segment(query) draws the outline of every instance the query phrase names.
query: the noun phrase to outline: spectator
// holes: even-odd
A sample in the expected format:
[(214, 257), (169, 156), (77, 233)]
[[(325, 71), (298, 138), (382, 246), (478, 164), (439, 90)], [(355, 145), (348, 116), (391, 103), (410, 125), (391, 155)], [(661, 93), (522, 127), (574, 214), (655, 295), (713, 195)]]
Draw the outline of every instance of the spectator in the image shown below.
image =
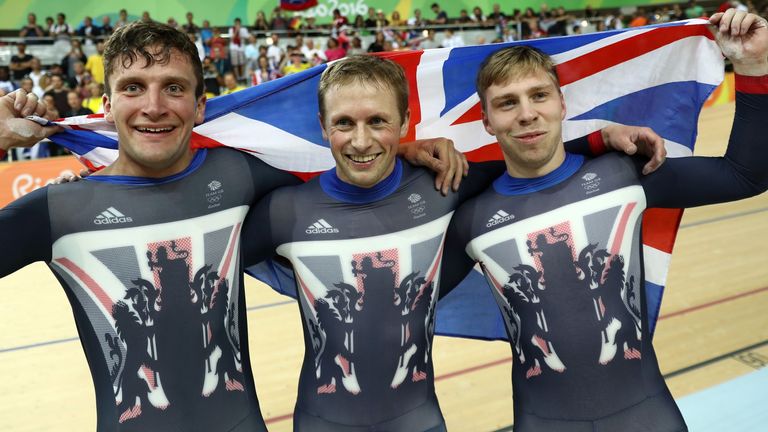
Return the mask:
[(697, 4), (696, 0), (690, 0), (687, 5), (685, 12), (686, 17), (690, 19), (704, 17), (705, 13), (703, 7)]
[(469, 15), (467, 10), (465, 9), (461, 9), (459, 13), (459, 17), (454, 21), (458, 24), (468, 24), (474, 21), (472, 19)]
[(17, 54), (13, 55), (10, 61), (10, 68), (12, 75), (12, 79), (18, 83), (18, 82), (32, 71), (31, 62), (34, 56), (26, 52), (26, 46), (24, 42), (19, 42), (17, 45)]
[(628, 25), (628, 27), (638, 27), (643, 26), (648, 24), (648, 19), (645, 15), (643, 8), (638, 8), (635, 13), (633, 18)]
[(228, 43), (226, 39), (222, 37), (219, 29), (215, 27), (212, 30), (213, 34), (210, 40), (210, 55), (220, 75), (222, 75), (229, 70), (229, 63)]
[(282, 69), (283, 75), (288, 75), (297, 73), (305, 70), (310, 68), (310, 63), (305, 62), (302, 54), (299, 48), (294, 48), (291, 52), (289, 56), (290, 61)]
[(478, 25), (479, 26), (483, 26), (488, 25), (486, 18), (482, 11), (482, 9), (478, 6), (473, 7), (473, 12), (471, 16), (472, 21)]
[(172, 28), (178, 30), (180, 29), (180, 25), (179, 24), (175, 19), (174, 17), (169, 17), (166, 22), (167, 25)]
[(226, 95), (245, 89), (245, 87), (238, 84), (237, 78), (236, 78), (234, 73), (230, 72), (226, 72), (223, 77), (224, 83), (224, 88), (221, 94)]
[(266, 55), (260, 55), (257, 60), (257, 66), (253, 72), (251, 76), (251, 85), (258, 85), (272, 80), (277, 78), (277, 74), (274, 68), (270, 64), (270, 62)]
[(346, 56), (346, 49), (342, 46), (341, 46), (336, 38), (330, 37), (327, 42), (327, 48), (325, 51), (325, 55), (328, 62), (340, 59)]
[(186, 22), (182, 27), (183, 31), (186, 33), (193, 33), (197, 34), (200, 30), (198, 26), (194, 23), (194, 16), (192, 12), (187, 12), (185, 18), (186, 16)]
[(597, 12), (593, 10), (592, 6), (588, 4), (585, 8), (584, 11), (584, 17), (585, 19), (589, 19), (597, 17)]
[(140, 19), (142, 22), (149, 23), (154, 21), (151, 17), (149, 12), (147, 11), (143, 11)]
[(554, 10), (552, 21), (552, 23), (549, 27), (547, 32), (548, 36), (563, 36), (567, 35), (567, 25), (570, 17), (566, 15), (565, 9), (561, 6)]
[(271, 30), (287, 30), (288, 26), (288, 22), (286, 20), (282, 15), (282, 11), (279, 6), (273, 9), (270, 25)]
[(358, 14), (353, 22), (353, 27), (359, 31), (361, 31), (365, 29), (365, 19), (362, 15)]
[(203, 78), (207, 98), (212, 98), (219, 95), (220, 93), (221, 78), (213, 59), (210, 57), (205, 57), (202, 62)]
[(390, 25), (393, 27), (405, 27), (407, 23), (406, 22), (401, 16), (400, 11), (396, 10), (392, 12), (391, 16)]
[(31, 78), (27, 77), (25, 77), (20, 80), (20, 84), (19, 87), (29, 94), (30, 93), (34, 93), (34, 84)]
[(421, 28), (428, 23), (423, 19), (422, 14), (420, 9), (415, 9), (414, 12), (413, 16), (408, 19), (407, 21), (407, 25), (413, 27), (417, 28)]
[(229, 41), (230, 60), (235, 77), (239, 80), (244, 78), (244, 67), (246, 62), (245, 55), (245, 45), (250, 34), (247, 29), (242, 26), (241, 18), (235, 18), (233, 26), (229, 28), (228, 32), (229, 36)]
[(45, 104), (52, 117), (56, 118), (60, 118), (59, 112), (56, 106), (55, 99), (52, 94), (46, 92), (43, 97), (43, 101)]
[(55, 74), (51, 76), (51, 84), (49, 89), (45, 92), (44, 96), (52, 96), (54, 105), (59, 114), (67, 112), (69, 108), (67, 94), (68, 90), (65, 86), (64, 78), (59, 74)]
[(11, 79), (8, 67), (6, 66), (0, 66), (0, 90), (3, 95), (13, 92), (16, 88), (16, 86)]
[(258, 66), (259, 48), (257, 44), (257, 39), (255, 35), (249, 34), (244, 50), (245, 62), (245, 72), (247, 76), (251, 76), (253, 72)]
[(128, 22), (128, 14), (126, 10), (127, 9), (121, 9), (119, 12), (119, 16), (118, 20), (115, 24), (115, 29), (116, 29), (127, 24)]
[(90, 110), (94, 113), (102, 112), (102, 97), (104, 93), (104, 85), (97, 82), (93, 81), (86, 86), (86, 97), (87, 98), (83, 99), (82, 105)]
[(81, 90), (85, 86), (92, 81), (90, 74), (88, 74), (83, 63), (78, 61), (73, 64), (74, 74), (69, 76), (68, 83), (69, 88), (75, 90)]
[(435, 18), (432, 22), (432, 24), (439, 25), (445, 25), (448, 21), (448, 17), (446, 12), (442, 10), (438, 3), (433, 3), (431, 6), (431, 10), (435, 13)]
[(47, 79), (46, 72), (42, 70), (41, 63), (39, 59), (34, 56), (30, 63), (31, 69), (28, 76), (33, 82), (33, 92), (38, 96), (41, 100), (48, 84)]
[(93, 20), (89, 15), (84, 18), (83, 24), (77, 29), (76, 34), (81, 37), (84, 42), (87, 46), (92, 46), (94, 43), (97, 37), (101, 35), (101, 29), (98, 27), (93, 25)]
[(66, 16), (63, 12), (56, 15), (56, 22), (50, 27), (50, 36), (54, 38), (54, 45), (57, 49), (62, 51), (66, 49), (70, 42), (72, 36), (74, 32), (71, 26), (66, 21)]
[(437, 48), (440, 46), (436, 39), (436, 34), (434, 29), (430, 29), (426, 30), (426, 36), (415, 39), (417, 40), (417, 45), (419, 49), (428, 49)]
[(111, 23), (111, 19), (109, 15), (104, 15), (102, 18), (101, 32), (101, 36), (104, 38), (108, 37), (110, 35), (114, 32), (114, 28)]
[(341, 14), (340, 10), (337, 8), (332, 11), (333, 16), (332, 19), (333, 26), (336, 31), (342, 31), (342, 29), (348, 25), (348, 18)]
[(30, 12), (27, 17), (27, 24), (20, 29), (19, 37), (24, 38), (26, 43), (33, 44), (40, 42), (35, 39), (45, 37), (45, 33), (42, 27), (37, 24), (36, 19), (36, 14)]
[(213, 31), (208, 20), (202, 20), (202, 26), (200, 29), (200, 38), (203, 45), (205, 49), (205, 55), (210, 57), (210, 42), (213, 35)]
[(383, 32), (377, 31), (375, 35), (375, 40), (368, 46), (367, 52), (371, 53), (380, 52), (384, 51), (384, 46), (385, 38)]
[(507, 20), (507, 16), (502, 12), (498, 3), (494, 3), (492, 7), (492, 13), (487, 18), (492, 21), (497, 25), (504, 25)]
[(200, 39), (198, 38), (197, 33), (191, 32), (187, 33), (187, 34), (189, 38), (194, 44), (197, 49), (198, 53), (198, 56), (201, 61), (206, 57), (205, 52), (205, 47)]
[(316, 24), (316, 20), (314, 16), (308, 16), (305, 18), (305, 22), (303, 26), (303, 30), (307, 31), (308, 30), (316, 30), (320, 27)]
[(679, 3), (675, 3), (673, 6), (672, 10), (670, 12), (670, 20), (672, 21), (676, 21), (685, 20), (686, 16)]
[(376, 26), (377, 30), (379, 29), (383, 29), (389, 26), (389, 22), (386, 18), (386, 16), (381, 8), (376, 11)]
[(50, 37), (52, 36), (52, 31), (54, 24), (54, 20), (51, 16), (47, 16), (45, 19), (45, 24), (43, 27), (44, 33), (45, 31), (45, 36)]
[(376, 27), (376, 11), (374, 7), (369, 7), (367, 11), (367, 15), (365, 21), (365, 27), (369, 29), (372, 29)]
[(92, 110), (83, 106), (83, 101), (80, 95), (77, 91), (70, 90), (67, 94), (68, 109), (64, 112), (63, 117), (70, 117), (84, 115), (93, 114)]
[(80, 62), (84, 64), (87, 62), (87, 57), (83, 53), (81, 47), (80, 41), (76, 39), (72, 39), (70, 46), (70, 50), (63, 58), (61, 62), (62, 72), (69, 77), (71, 77), (75, 75), (74, 65), (76, 62)]
[(447, 48), (453, 48), (465, 46), (463, 38), (458, 34), (454, 33), (453, 29), (446, 29), (444, 33), (444, 37), (442, 43), (442, 47)]
[(253, 26), (256, 33), (264, 33), (269, 31), (271, 27), (267, 20), (264, 12), (260, 10), (257, 12), (255, 21)]
[(354, 55), (365, 54), (366, 50), (362, 46), (362, 41), (359, 36), (354, 36), (351, 40), (349, 49), (346, 51), (348, 56)]
[(270, 37), (271, 44), (269, 46), (267, 52), (267, 56), (270, 61), (271, 66), (276, 69), (281, 65), (284, 60), (285, 54), (284, 50), (279, 44), (279, 34), (273, 33)]

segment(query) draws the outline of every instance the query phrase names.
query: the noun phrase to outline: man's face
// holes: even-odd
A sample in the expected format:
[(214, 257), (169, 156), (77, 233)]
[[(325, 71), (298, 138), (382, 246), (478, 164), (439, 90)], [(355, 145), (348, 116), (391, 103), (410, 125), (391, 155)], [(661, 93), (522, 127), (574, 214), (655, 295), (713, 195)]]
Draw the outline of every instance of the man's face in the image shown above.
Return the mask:
[(31, 14), (28, 14), (28, 24), (31, 25), (35, 25), (36, 23), (36, 16), (37, 15), (29, 13)]
[(504, 154), (508, 172), (515, 177), (529, 178), (542, 176), (558, 167), (564, 158), (564, 150), (562, 142), (562, 122), (565, 116), (565, 101), (547, 72), (541, 71), (502, 84), (494, 84), (485, 91), (485, 109), (483, 113), (483, 122), (488, 133), (495, 136)]
[(237, 87), (237, 83), (235, 78), (234, 75), (230, 74), (226, 74), (224, 77), (225, 86), (229, 89), (231, 90)]
[(408, 128), (408, 113), (403, 120), (399, 116), (395, 92), (381, 89), (376, 86), (354, 83), (330, 88), (325, 95), (326, 118), (321, 118), (323, 137), (329, 141), (332, 153), (336, 162), (336, 172), (341, 181), (361, 187), (369, 188), (383, 180), (393, 171), (400, 138), (406, 135)]
[(74, 110), (80, 108), (82, 101), (81, 101), (79, 96), (74, 92), (70, 92), (67, 96), (67, 100), (69, 107), (73, 109)]
[(62, 88), (63, 86), (63, 81), (60, 75), (53, 75), (51, 78), (51, 83), (54, 89), (58, 90)]
[(20, 86), (20, 87), (28, 93), (32, 92), (33, 86), (34, 85), (32, 80), (27, 78), (21, 81)]
[(120, 142), (120, 152), (117, 163), (133, 175), (160, 177), (178, 173), (186, 167), (191, 159), (190, 138), (194, 125), (203, 122), (206, 96), (195, 97), (195, 89), (197, 82), (191, 61), (179, 52), (172, 49), (170, 61), (163, 65), (156, 63), (147, 68), (141, 57), (128, 68), (122, 68), (120, 59), (115, 62), (116, 68), (109, 76), (111, 96), (103, 95), (103, 103), (107, 121), (115, 124)]

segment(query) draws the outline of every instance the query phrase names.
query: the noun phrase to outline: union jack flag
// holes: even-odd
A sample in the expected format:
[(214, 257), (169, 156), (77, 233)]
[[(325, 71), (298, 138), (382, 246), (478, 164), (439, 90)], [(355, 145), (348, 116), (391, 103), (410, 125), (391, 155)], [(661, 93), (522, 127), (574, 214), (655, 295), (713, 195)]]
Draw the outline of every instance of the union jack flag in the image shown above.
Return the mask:
[[(563, 130), (565, 140), (578, 138), (613, 123), (651, 127), (666, 140), (669, 157), (691, 156), (696, 137), (698, 115), (706, 99), (724, 78), (722, 56), (704, 20), (691, 20), (648, 27), (529, 41), (445, 49), (385, 53), (387, 57), (403, 66), (410, 85), (410, 129), (404, 141), (443, 136), (451, 139), (471, 162), (502, 158), (495, 139), (484, 130), (474, 80), (482, 59), (500, 48), (518, 43), (530, 44), (551, 55), (555, 61), (568, 108)], [(335, 165), (327, 144), (323, 139), (317, 118), (317, 85), (326, 64), (209, 101), (206, 107), (206, 121), (193, 130), (192, 145), (198, 148), (228, 146), (248, 152), (274, 166), (307, 179)], [(651, 332), (657, 318), (673, 245), (682, 210), (652, 210), (646, 211), (643, 226), (647, 307)], [(88, 167), (97, 168), (110, 164), (117, 156), (117, 136), (114, 127), (97, 114), (58, 121), (67, 130), (51, 138), (73, 151)], [(493, 311), (485, 324), (475, 319), (483, 314), (474, 314), (473, 325), (478, 331), (470, 335), (482, 338), (505, 338), (505, 332), (488, 289), (488, 305), (476, 299), (477, 311)], [(460, 287), (438, 307), (437, 332), (444, 334), (466, 334), (466, 328), (454, 327), (448, 313), (440, 312), (454, 307), (448, 298), (460, 298)], [(468, 282), (485, 284), (483, 277), (476, 273), (468, 278)], [(263, 279), (277, 285), (282, 278), (261, 274)], [(461, 310), (473, 310), (463, 303)]]
[(280, 0), (280, 8), (285, 10), (289, 10), (298, 11), (308, 9), (317, 6), (318, 3), (317, 0)]

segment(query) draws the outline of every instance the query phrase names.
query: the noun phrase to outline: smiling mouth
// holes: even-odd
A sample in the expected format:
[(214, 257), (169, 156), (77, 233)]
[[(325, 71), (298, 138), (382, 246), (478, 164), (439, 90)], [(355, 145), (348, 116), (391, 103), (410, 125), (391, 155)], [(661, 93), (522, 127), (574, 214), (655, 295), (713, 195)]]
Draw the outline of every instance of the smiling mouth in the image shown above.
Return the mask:
[(366, 163), (371, 162), (377, 158), (381, 153), (376, 153), (378, 154), (366, 155), (355, 155), (347, 154), (346, 157), (352, 161), (356, 163)]
[(140, 132), (143, 133), (151, 133), (155, 134), (166, 133), (171, 131), (175, 128), (171, 127), (156, 128), (142, 127), (136, 127), (135, 129)]

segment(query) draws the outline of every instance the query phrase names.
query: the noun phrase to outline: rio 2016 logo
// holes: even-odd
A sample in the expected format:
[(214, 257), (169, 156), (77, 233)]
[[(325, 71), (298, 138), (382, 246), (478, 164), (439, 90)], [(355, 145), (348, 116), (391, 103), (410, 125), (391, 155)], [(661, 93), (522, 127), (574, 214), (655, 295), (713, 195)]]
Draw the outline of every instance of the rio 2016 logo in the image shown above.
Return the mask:
[(341, 15), (349, 17), (353, 17), (356, 15), (361, 15), (365, 16), (368, 10), (369, 6), (364, 0), (351, 0), (347, 1), (339, 0), (327, 0), (322, 2), (312, 9), (308, 10), (306, 16), (325, 17), (330, 17), (335, 9), (339, 9)]
[[(21, 174), (15, 177), (12, 183), (12, 193), (15, 200), (33, 191), (53, 182), (55, 178), (44, 180), (41, 178), (25, 173), (26, 174)], [(57, 176), (72, 176), (76, 175), (72, 170), (62, 170)]]

